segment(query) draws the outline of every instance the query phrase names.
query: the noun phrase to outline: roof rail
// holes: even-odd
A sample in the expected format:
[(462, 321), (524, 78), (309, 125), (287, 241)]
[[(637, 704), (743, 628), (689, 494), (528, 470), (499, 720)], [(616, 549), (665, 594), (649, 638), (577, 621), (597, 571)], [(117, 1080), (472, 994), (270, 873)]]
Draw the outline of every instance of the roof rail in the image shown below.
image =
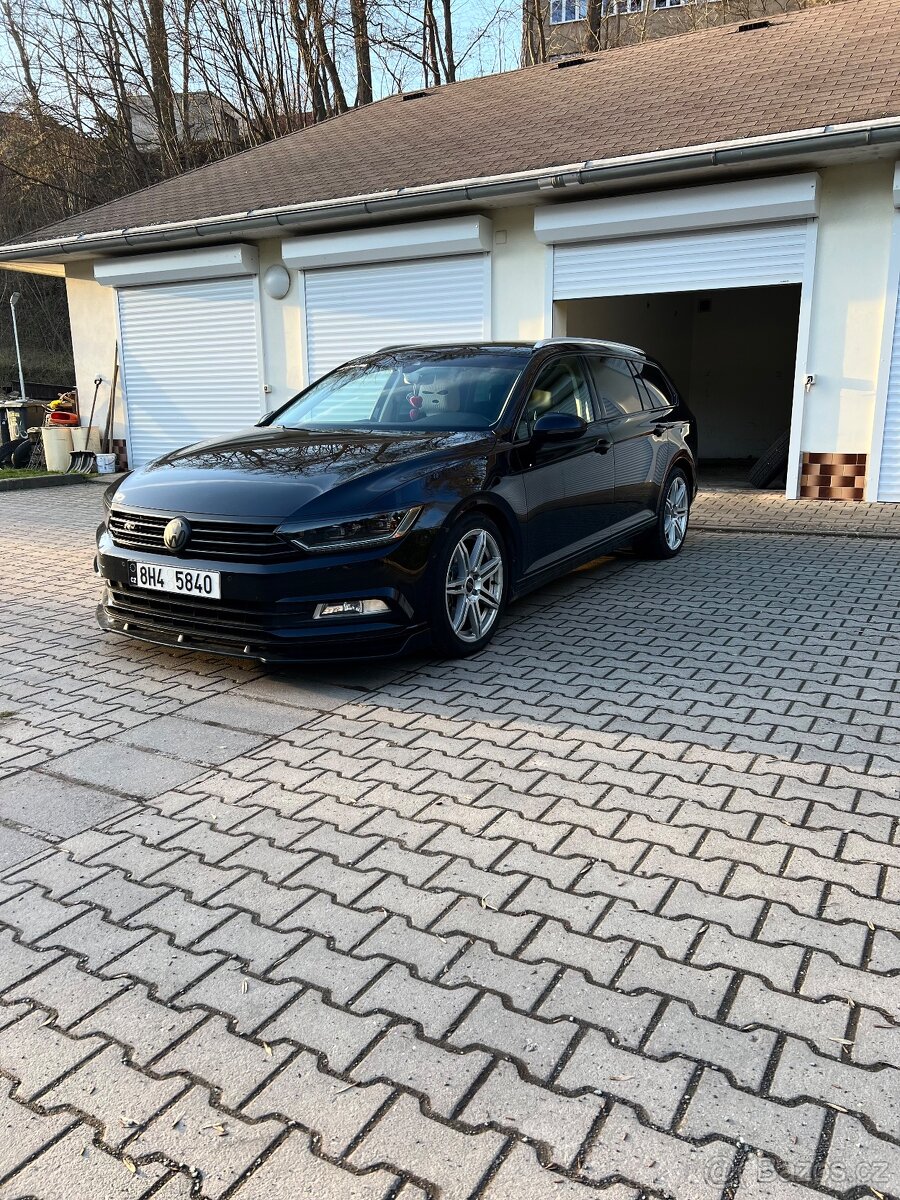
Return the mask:
[(632, 353), (644, 356), (647, 352), (634, 345), (613, 341), (582, 337), (555, 336), (537, 341), (534, 345), (535, 349), (551, 345), (562, 344), (576, 345)]

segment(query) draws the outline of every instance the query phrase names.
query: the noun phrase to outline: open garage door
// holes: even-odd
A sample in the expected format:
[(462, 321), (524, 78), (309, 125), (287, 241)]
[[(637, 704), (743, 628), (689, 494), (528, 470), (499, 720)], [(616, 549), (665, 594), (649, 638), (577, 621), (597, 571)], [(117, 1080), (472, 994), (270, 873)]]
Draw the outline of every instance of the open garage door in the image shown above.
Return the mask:
[(749, 467), (778, 437), (792, 433), (786, 484), (793, 495), (799, 479), (799, 440), (808, 325), (808, 292), (814, 260), (818, 179), (812, 175), (746, 181), (550, 206), (535, 213), (535, 234), (552, 248), (552, 333), (619, 341), (635, 345), (662, 361), (697, 417), (701, 462), (745, 480)]
[(555, 246), (553, 258), (553, 295), (567, 335), (621, 341), (636, 345), (663, 363), (697, 418), (700, 459), (705, 478), (744, 482), (752, 465), (774, 441), (790, 429), (795, 382), (800, 305), (808, 234), (806, 220), (741, 228), (683, 232)]
[(699, 454), (706, 480), (745, 481), (752, 465), (777, 438), (790, 428), (795, 379), (801, 288), (798, 284), (619, 296), (569, 301), (566, 305), (566, 332), (573, 336), (606, 338), (639, 346), (663, 364), (697, 418)]

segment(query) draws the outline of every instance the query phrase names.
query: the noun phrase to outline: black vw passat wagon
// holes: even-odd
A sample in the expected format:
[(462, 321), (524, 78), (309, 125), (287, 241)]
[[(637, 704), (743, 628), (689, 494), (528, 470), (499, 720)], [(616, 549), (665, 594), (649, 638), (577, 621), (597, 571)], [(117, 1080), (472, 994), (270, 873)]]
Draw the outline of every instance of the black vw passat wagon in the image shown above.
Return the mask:
[(629, 345), (577, 339), (553, 339), (533, 344), (487, 344), (394, 348), (347, 363), (247, 431), (180, 450), (130, 474), (106, 493), (107, 517), (98, 532), (98, 569), (106, 584), (98, 616), (103, 629), (144, 640), (270, 661), (354, 658), (400, 653), (429, 638), (451, 656), (473, 653), (489, 642), (505, 605), (526, 591), (626, 542), (650, 557), (669, 558), (682, 549), (696, 483), (696, 434), (693, 417), (660, 366)]

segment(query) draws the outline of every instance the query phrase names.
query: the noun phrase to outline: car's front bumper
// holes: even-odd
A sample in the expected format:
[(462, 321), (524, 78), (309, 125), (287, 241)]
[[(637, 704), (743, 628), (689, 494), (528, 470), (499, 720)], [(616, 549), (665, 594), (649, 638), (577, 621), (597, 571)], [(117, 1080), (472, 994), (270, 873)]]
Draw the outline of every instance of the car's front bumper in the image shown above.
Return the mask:
[[(100, 627), (107, 631), (158, 644), (269, 662), (329, 661), (396, 656), (427, 642), (427, 567), (430, 538), (407, 539), (389, 553), (382, 549), (347, 555), (307, 556), (294, 561), (261, 565), (155, 554), (117, 547), (104, 526), (98, 532), (97, 570), (106, 585), (97, 614)], [(220, 572), (222, 600), (211, 600), (137, 588), (129, 582), (128, 563), (134, 561)], [(319, 603), (370, 598), (382, 599), (389, 612), (372, 616), (342, 616), (316, 619), (314, 613)]]

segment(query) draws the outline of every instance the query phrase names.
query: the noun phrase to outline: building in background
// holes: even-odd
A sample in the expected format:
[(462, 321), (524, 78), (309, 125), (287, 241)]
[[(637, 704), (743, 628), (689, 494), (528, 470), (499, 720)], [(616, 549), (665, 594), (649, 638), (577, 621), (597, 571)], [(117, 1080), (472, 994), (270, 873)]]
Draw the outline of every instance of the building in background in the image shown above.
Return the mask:
[(827, 0), (523, 0), (524, 57), (526, 62), (541, 62), (572, 54), (589, 53), (657, 38), (688, 33), (719, 26), (782, 16), (786, 13), (813, 6)]

